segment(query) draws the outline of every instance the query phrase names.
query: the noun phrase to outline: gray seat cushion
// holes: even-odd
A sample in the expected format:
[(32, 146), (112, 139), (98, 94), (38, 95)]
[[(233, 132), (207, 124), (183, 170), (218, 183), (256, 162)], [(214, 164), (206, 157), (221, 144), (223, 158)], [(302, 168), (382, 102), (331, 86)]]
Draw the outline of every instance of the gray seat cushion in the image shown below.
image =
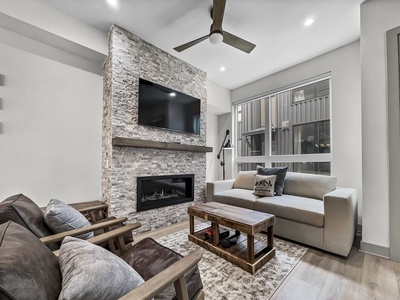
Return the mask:
[(236, 188), (224, 191), (215, 194), (214, 197), (214, 201), (225, 204), (232, 205), (236, 206), (250, 209), (254, 209), (254, 204), (256, 200), (260, 198), (260, 197), (253, 194), (253, 190), (251, 190)]
[(258, 199), (255, 203), (255, 210), (272, 214), (277, 217), (291, 220), (306, 224), (320, 227), (324, 227), (324, 209), (323, 202), (318, 200), (289, 195), (284, 195), (277, 197), (265, 197)]

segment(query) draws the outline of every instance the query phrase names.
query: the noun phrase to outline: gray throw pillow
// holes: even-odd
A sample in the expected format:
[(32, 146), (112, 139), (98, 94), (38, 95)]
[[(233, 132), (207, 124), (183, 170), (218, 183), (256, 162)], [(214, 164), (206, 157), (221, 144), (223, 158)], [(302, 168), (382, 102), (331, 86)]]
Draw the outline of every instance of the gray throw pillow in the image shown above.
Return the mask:
[(72, 237), (66, 237), (63, 241), (60, 250), (59, 260), (62, 276), (62, 290), (59, 299), (68, 300), (94, 299), (99, 300), (109, 300), (118, 299), (144, 282), (143, 278), (130, 266), (122, 259), (110, 252), (98, 246), (83, 240)]
[(281, 196), (283, 191), (284, 186), (284, 182), (288, 168), (289, 167), (279, 167), (265, 168), (261, 166), (257, 166), (257, 175), (262, 175), (266, 176), (267, 175), (276, 175), (276, 179), (274, 189), (276, 197), (277, 196)]
[[(60, 200), (52, 199), (47, 206), (44, 214), (44, 218), (47, 225), (49, 227), (56, 233), (61, 233), (67, 231), (84, 227), (91, 225), (84, 215), (83, 215), (78, 211), (74, 208), (69, 205), (64, 203)], [(89, 232), (76, 237), (83, 239), (87, 239), (94, 236), (93, 232)]]

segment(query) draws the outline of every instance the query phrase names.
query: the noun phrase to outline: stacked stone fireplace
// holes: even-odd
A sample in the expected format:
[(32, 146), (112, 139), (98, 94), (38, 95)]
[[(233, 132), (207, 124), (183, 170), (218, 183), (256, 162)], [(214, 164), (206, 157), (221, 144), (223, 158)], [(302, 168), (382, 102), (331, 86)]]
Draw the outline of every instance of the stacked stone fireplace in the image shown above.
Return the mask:
[[(109, 206), (111, 215), (118, 217), (128, 217), (128, 222), (142, 222), (140, 231), (147, 231), (182, 221), (187, 219), (187, 207), (195, 202), (205, 201), (206, 161), (206, 153), (198, 149), (205, 148), (206, 136), (206, 111), (207, 107), (206, 82), (206, 73), (148, 43), (114, 24), (109, 34), (109, 55), (104, 67), (103, 130), (102, 179), (102, 198)], [(192, 96), (201, 100), (200, 135), (182, 133), (138, 125), (138, 93), (139, 77)], [(164, 185), (164, 190), (159, 188), (145, 196), (142, 188), (138, 194), (138, 181), (144, 178), (151, 179), (160, 186)], [(143, 198), (147, 198), (147, 204), (137, 202)], [(180, 195), (184, 189), (186, 196)], [(121, 139), (128, 142), (120, 143)], [(161, 206), (157, 202), (164, 202)]]

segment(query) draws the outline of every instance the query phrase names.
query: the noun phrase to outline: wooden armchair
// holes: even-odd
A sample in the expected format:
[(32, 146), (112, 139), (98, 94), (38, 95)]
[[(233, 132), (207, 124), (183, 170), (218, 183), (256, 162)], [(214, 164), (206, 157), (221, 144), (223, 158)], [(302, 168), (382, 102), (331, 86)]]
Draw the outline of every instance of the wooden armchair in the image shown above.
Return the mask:
[[(95, 201), (87, 203), (72, 204), (71, 206), (76, 208), (90, 220), (95, 225), (67, 231), (61, 234), (55, 234), (47, 225), (44, 219), (44, 211), (35, 204), (31, 199), (22, 194), (19, 194), (9, 197), (0, 203), (0, 224), (10, 221), (20, 224), (29, 230), (39, 238), (49, 237), (45, 239), (47, 246), (52, 250), (58, 250), (60, 243), (54, 241), (63, 241), (58, 237), (63, 236), (77, 236), (84, 233), (93, 232), (96, 234), (100, 234), (119, 227), (123, 226), (127, 218), (119, 218), (117, 219), (113, 217), (106, 218), (107, 205)], [(126, 243), (133, 241), (132, 234), (128, 232), (124, 236)], [(55, 238), (51, 238), (55, 235)]]
[[(137, 223), (128, 225), (92, 238), (86, 241), (96, 244), (103, 243), (111, 239), (116, 245), (118, 255), (122, 258), (142, 276), (145, 281), (143, 284), (124, 295), (121, 299), (144, 300), (153, 298), (157, 299), (198, 300), (205, 299), (197, 263), (201, 260), (202, 253), (200, 248), (183, 258), (171, 250), (148, 238), (141, 241), (133, 246), (124, 244), (122, 236), (125, 232), (141, 226)], [(52, 252), (28, 230), (13, 222), (8, 222), (0, 225), (0, 271), (0, 299), (57, 299), (61, 290), (61, 284), (60, 267), (57, 258), (61, 250)], [(148, 278), (139, 273), (143, 267), (157, 273)], [(138, 266), (138, 262), (131, 258), (139, 256), (143, 266)], [(160, 264), (161, 260), (166, 260), (166, 264)], [(52, 243), (58, 239), (53, 237)]]

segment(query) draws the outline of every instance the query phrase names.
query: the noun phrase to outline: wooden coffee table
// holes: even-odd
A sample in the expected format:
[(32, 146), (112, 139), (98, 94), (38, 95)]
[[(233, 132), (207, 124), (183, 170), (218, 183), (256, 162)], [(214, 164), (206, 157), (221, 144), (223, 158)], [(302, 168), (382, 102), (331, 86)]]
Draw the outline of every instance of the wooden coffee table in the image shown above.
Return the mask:
[[(275, 223), (275, 216), (269, 214), (247, 209), (215, 202), (208, 202), (188, 207), (188, 211), (190, 223), (190, 233), (188, 237), (189, 240), (208, 250), (247, 271), (253, 274), (275, 256), (275, 251), (273, 239), (273, 226)], [(205, 233), (205, 229), (195, 232), (194, 229), (194, 216), (211, 222), (213, 233), (219, 233), (219, 226), (222, 225), (230, 228), (234, 230), (237, 237), (237, 243), (227, 248), (223, 248), (219, 239), (219, 234), (213, 234), (213, 239), (206, 238)], [(262, 230), (266, 230), (268, 239), (266, 243), (254, 239), (254, 235)]]

